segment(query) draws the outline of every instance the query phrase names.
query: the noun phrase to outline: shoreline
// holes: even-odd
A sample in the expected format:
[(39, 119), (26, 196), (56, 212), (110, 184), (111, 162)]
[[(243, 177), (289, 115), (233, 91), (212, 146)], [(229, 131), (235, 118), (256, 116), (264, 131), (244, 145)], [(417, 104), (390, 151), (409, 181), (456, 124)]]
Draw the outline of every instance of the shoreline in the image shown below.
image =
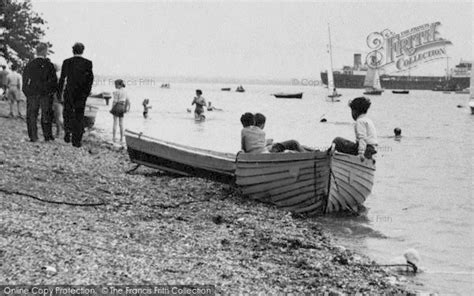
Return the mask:
[(3, 225), (0, 243), (0, 273), (6, 274), (2, 284), (190, 284), (215, 285), (217, 294), (249, 293), (332, 292), (336, 295), (349, 293), (392, 294), (415, 294), (403, 283), (403, 277), (377, 266), (370, 258), (338, 246), (320, 223), (307, 219), (300, 219), (274, 207), (240, 197), (228, 186), (197, 178), (177, 177), (142, 166), (131, 175), (125, 172), (133, 167), (125, 150), (112, 145), (97, 137), (97, 133), (85, 133), (82, 149), (75, 148), (58, 138), (53, 142), (28, 142), (25, 120), (5, 118), (9, 111), (7, 102), (0, 102), (0, 124), (4, 127), (0, 132), (0, 166), (3, 175), (0, 181), (0, 219)]

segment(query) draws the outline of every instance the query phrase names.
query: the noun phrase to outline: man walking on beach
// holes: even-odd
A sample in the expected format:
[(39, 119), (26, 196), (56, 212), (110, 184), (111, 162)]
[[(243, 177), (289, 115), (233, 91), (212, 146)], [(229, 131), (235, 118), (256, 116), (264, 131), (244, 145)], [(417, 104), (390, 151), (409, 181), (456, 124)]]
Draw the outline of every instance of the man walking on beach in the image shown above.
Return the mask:
[(59, 93), (64, 92), (64, 125), (65, 133), (64, 140), (68, 143), (72, 141), (73, 147), (81, 147), (82, 136), (84, 131), (84, 115), (86, 100), (90, 93), (94, 77), (92, 70), (92, 62), (82, 57), (84, 46), (82, 43), (75, 43), (73, 47), (74, 57), (64, 60), (61, 70), (61, 74), (59, 82)]
[(46, 56), (48, 51), (48, 46), (41, 42), (36, 48), (37, 57), (30, 61), (26, 66), (23, 73), (23, 91), (27, 98), (27, 126), (29, 138), (32, 143), (38, 141), (37, 128), (37, 120), (39, 109), (41, 109), (41, 123), (43, 134), (45, 141), (49, 141), (54, 140), (52, 133), (52, 113), (53, 95), (57, 90), (57, 78), (54, 66)]

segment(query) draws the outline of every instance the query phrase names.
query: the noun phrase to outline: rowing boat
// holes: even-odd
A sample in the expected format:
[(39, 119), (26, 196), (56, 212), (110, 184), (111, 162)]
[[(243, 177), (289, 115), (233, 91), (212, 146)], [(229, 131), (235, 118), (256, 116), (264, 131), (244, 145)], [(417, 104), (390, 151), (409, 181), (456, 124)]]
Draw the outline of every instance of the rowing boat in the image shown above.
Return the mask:
[(321, 151), (298, 153), (270, 153), (254, 154), (242, 153), (234, 154), (217, 152), (178, 144), (160, 140), (127, 130), (125, 134), (128, 152), (132, 162), (168, 172), (186, 176), (194, 176), (213, 180), (232, 185), (243, 195), (253, 199), (272, 204), (289, 211), (307, 215), (314, 215), (340, 211), (347, 211), (358, 212), (372, 189), (376, 163), (372, 160), (361, 161), (357, 156), (338, 153), (329, 154), (325, 151)]
[(132, 162), (151, 167), (179, 175), (200, 177), (224, 183), (233, 183), (234, 179), (235, 165), (235, 154), (217, 152), (178, 144), (152, 138), (139, 133), (126, 130), (125, 135), (128, 153)]
[(373, 160), (367, 160), (363, 162), (356, 156), (337, 153), (330, 155), (325, 151), (315, 151), (317, 152), (298, 153), (246, 154), (238, 154), (236, 164), (236, 184), (244, 195), (260, 201), (270, 203), (289, 211), (309, 215), (314, 215), (345, 210), (357, 212), (372, 190), (375, 168)]
[(277, 98), (294, 99), (301, 99), (303, 95), (302, 91), (301, 93), (280, 93), (272, 94)]

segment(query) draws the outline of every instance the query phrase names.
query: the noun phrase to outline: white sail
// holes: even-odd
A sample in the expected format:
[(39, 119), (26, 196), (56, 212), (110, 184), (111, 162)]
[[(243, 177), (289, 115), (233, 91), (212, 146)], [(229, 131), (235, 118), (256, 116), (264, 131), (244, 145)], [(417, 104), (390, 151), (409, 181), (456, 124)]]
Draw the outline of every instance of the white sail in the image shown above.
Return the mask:
[(334, 83), (333, 73), (331, 68), (329, 67), (327, 71), (328, 81), (328, 89), (330, 93), (332, 93), (335, 86)]
[(381, 89), (380, 79), (379, 77), (378, 70), (373, 68), (369, 67), (364, 82), (364, 86), (368, 88), (379, 89)]
[(329, 65), (327, 73), (328, 81), (328, 90), (331, 94), (332, 93), (334, 88), (335, 88), (333, 73), (332, 68), (333, 68), (332, 57), (332, 46), (331, 37), (330, 26), (328, 22), (328, 32), (329, 42), (328, 46), (329, 60)]
[(473, 101), (474, 101), (474, 70), (471, 70), (470, 85), (470, 100)]
[(373, 87), (374, 83), (375, 70), (374, 69), (369, 67), (369, 68), (366, 74), (364, 82), (364, 86), (367, 87)]
[(380, 81), (379, 73), (378, 70), (375, 70), (374, 79), (374, 83), (373, 87), (376, 89), (382, 89)]

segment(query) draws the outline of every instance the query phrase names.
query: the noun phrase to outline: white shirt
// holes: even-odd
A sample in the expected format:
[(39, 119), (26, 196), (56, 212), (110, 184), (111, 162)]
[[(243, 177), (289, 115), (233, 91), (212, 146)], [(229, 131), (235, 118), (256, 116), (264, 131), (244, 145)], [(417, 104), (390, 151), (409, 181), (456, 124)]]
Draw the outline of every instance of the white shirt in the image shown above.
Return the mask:
[(120, 102), (126, 102), (128, 99), (129, 101), (128, 95), (124, 89), (122, 88), (118, 89), (113, 92), (113, 104)]
[(22, 83), (22, 77), (19, 73), (12, 71), (7, 76), (7, 83), (8, 87), (12, 87), (14, 86), (18, 88), (19, 89), (21, 89)]
[(358, 153), (361, 154), (365, 152), (367, 144), (377, 145), (377, 139), (376, 130), (372, 120), (366, 117), (366, 114), (361, 114), (356, 120), (355, 126), (355, 130), (356, 140), (359, 144), (358, 149)]

